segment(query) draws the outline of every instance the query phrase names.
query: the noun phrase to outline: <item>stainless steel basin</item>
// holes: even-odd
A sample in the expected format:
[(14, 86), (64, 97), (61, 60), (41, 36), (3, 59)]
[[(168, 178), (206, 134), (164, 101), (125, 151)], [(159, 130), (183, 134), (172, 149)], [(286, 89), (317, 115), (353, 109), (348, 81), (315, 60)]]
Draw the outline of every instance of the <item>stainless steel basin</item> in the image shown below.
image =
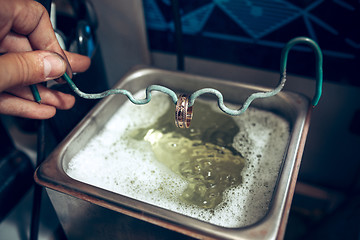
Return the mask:
[[(189, 238), (212, 239), (282, 239), (284, 233), (308, 129), (311, 110), (308, 99), (298, 93), (282, 92), (273, 97), (255, 100), (251, 106), (274, 113), (286, 119), (290, 125), (290, 136), (283, 157), (280, 170), (268, 211), (264, 217), (252, 225), (239, 228), (227, 228), (211, 224), (124, 196), (72, 179), (65, 172), (68, 162), (85, 146), (88, 141), (100, 131), (109, 119), (127, 99), (124, 95), (114, 95), (102, 100), (80, 123), (52, 153), (47, 159), (37, 170), (35, 174), (35, 179), (37, 183), (45, 187), (47, 191), (68, 239), (184, 239)], [(204, 77), (178, 72), (174, 72), (144, 67), (138, 67), (122, 78), (115, 87), (126, 89), (134, 93), (153, 84), (163, 85), (177, 92), (184, 93), (191, 93), (201, 88), (210, 87), (217, 89), (223, 94), (225, 101), (240, 105), (251, 93), (269, 90), (260, 87)]]

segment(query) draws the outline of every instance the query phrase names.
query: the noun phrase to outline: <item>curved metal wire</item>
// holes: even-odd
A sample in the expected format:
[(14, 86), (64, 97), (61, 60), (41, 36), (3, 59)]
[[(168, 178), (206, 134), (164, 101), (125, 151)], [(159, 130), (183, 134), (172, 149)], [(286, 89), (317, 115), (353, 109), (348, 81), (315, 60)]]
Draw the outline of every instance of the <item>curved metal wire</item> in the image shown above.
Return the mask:
[(127, 90), (121, 89), (111, 89), (100, 93), (88, 94), (90, 93), (85, 93), (78, 89), (77, 87), (66, 73), (63, 76), (65, 80), (69, 85), (72, 90), (79, 96), (86, 99), (98, 99), (103, 98), (110, 95), (117, 94), (122, 94), (127, 96), (131, 102), (138, 105), (142, 105), (148, 103), (151, 99), (152, 95), (151, 94), (152, 91), (158, 91), (167, 94), (171, 97), (174, 104), (176, 104), (178, 99), (176, 93), (170, 89), (166, 87), (158, 85), (151, 85), (146, 88), (146, 97), (143, 99), (138, 99), (134, 98), (133, 94)]
[(323, 59), (322, 52), (319, 46), (316, 42), (311, 39), (307, 37), (298, 37), (289, 41), (283, 49), (281, 55), (281, 57), (280, 74), (284, 75), (286, 74), (286, 70), (288, 54), (290, 50), (294, 45), (299, 44), (305, 44), (311, 47), (313, 50), (315, 54), (316, 60), (316, 87), (315, 94), (312, 100), (312, 105), (315, 106), (317, 105), (320, 99), (322, 93), (323, 73), (322, 67), (323, 63)]
[[(314, 50), (316, 57), (316, 88), (315, 95), (312, 101), (312, 105), (316, 106), (321, 96), (322, 90), (323, 73), (322, 70), (322, 53), (320, 48), (316, 42), (309, 38), (305, 37), (298, 37), (289, 41), (282, 50), (280, 66), (280, 79), (276, 88), (270, 91), (254, 93), (249, 96), (243, 104), (240, 109), (236, 110), (231, 109), (225, 106), (222, 93), (217, 90), (212, 88), (206, 88), (195, 91), (189, 98), (189, 106), (193, 106), (197, 97), (203, 94), (212, 94), (218, 97), (218, 106), (223, 112), (233, 116), (239, 115), (246, 111), (252, 101), (258, 98), (264, 98), (273, 96), (279, 93), (282, 89), (286, 81), (286, 69), (288, 54), (292, 47), (297, 44), (307, 44)], [(132, 103), (137, 104), (147, 104), (151, 99), (151, 91), (158, 91), (169, 95), (175, 105), (177, 102), (178, 98), (175, 92), (166, 87), (158, 85), (151, 85), (146, 88), (146, 97), (143, 99), (135, 99), (129, 91), (122, 89), (112, 89), (99, 93), (91, 94), (80, 91), (65, 72), (64, 78), (75, 93), (83, 98), (90, 99), (99, 99), (114, 94), (122, 94), (127, 96)]]

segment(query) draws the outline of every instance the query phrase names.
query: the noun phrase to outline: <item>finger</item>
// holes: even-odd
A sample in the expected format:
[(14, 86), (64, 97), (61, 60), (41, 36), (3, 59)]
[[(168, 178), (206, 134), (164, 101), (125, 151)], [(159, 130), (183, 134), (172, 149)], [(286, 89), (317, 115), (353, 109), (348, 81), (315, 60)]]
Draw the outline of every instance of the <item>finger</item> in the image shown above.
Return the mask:
[(0, 56), (0, 92), (7, 89), (15, 87), (20, 86), (28, 85), (41, 82), (48, 80), (57, 78), (64, 74), (66, 67), (64, 60), (62, 57), (55, 53), (44, 51), (34, 51), (32, 52), (10, 53)]
[(0, 43), (0, 53), (15, 52), (21, 52), (28, 51), (32, 51), (32, 49), (31, 45), (29, 41), (25, 36), (24, 36), (12, 32), (8, 33)]
[[(70, 63), (72, 70), (77, 73), (82, 72), (84, 72), (90, 67), (91, 61), (89, 57), (75, 53), (67, 52), (69, 51), (64, 51)], [(66, 82), (63, 77), (56, 80), (56, 81), (61, 84)]]
[(61, 48), (56, 38), (55, 34), (53, 30), (49, 16), (45, 8), (39, 3), (35, 1), (25, 1), (17, 5), (15, 9), (14, 16), (12, 24), (12, 30), (22, 35), (27, 36), (33, 49), (36, 50), (47, 50), (55, 52), (61, 55), (66, 61), (68, 63), (66, 72), (72, 77), (72, 71), (69, 63), (67, 59), (65, 54)]
[(71, 67), (74, 72), (85, 72), (89, 67), (91, 63), (91, 61), (89, 57), (75, 53), (70, 53), (72, 52), (65, 51), (65, 53), (70, 63)]
[(27, 118), (38, 119), (48, 119), (54, 116), (56, 112), (56, 108), (48, 105), (35, 103), (35, 102), (16, 97), (6, 93), (0, 93), (0, 114), (10, 115), (15, 116)]
[[(19, 52), (32, 51), (32, 48), (30, 43), (27, 37), (11, 32), (0, 42), (0, 53), (15, 52)], [(64, 51), (66, 56), (70, 63), (71, 67), (74, 72), (83, 72), (87, 70), (89, 68), (91, 61), (89, 57), (75, 53), (67, 52), (69, 51)]]
[[(41, 85), (37, 85), (38, 90), (41, 97), (41, 103), (43, 104), (52, 106), (62, 110), (67, 110), (73, 107), (73, 106), (75, 102), (75, 97), (69, 94), (67, 94), (51, 89), (45, 87)], [(16, 96), (27, 100), (34, 101), (34, 98), (32, 93), (29, 87), (19, 87), (21, 88), (16, 88), (5, 91), (12, 94)]]

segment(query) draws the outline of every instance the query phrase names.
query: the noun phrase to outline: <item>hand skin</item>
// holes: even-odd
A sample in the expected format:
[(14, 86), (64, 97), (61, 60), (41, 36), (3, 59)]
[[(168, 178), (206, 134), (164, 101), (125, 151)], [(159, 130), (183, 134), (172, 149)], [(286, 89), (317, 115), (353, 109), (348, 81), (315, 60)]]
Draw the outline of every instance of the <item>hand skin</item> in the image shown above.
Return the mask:
[(72, 72), (83, 72), (87, 70), (90, 65), (90, 60), (88, 57), (73, 53), (63, 51), (59, 45), (56, 38), (47, 12), (43, 6), (37, 2), (32, 0), (0, 0), (0, 55), (0, 77), (0, 114), (4, 114), (28, 118), (39, 119), (47, 119), (52, 117), (56, 114), (56, 109), (69, 109), (75, 104), (75, 99), (72, 95), (66, 94), (37, 85), (42, 100), (40, 104), (36, 103), (30, 90), (29, 85), (60, 78), (66, 71), (72, 78)]

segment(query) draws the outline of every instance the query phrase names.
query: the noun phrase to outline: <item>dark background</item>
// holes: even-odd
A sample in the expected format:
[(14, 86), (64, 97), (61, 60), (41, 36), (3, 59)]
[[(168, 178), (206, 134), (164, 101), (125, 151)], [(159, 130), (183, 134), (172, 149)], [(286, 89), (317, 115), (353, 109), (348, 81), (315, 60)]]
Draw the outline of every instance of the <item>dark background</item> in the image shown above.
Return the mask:
[[(360, 81), (357, 76), (357, 69), (360, 65), (360, 1), (356, 0), (307, 0), (302, 1), (290, 0), (286, 1), (248, 0), (179, 0), (183, 29), (184, 55), (274, 71), (279, 71), (281, 50), (286, 42), (297, 36), (307, 36), (318, 42), (323, 52), (324, 60), (324, 80), (354, 86), (360, 86)], [(171, 6), (171, 0), (143, 0), (148, 34), (149, 45), (152, 51), (175, 52), (175, 47)], [(314, 78), (315, 74), (315, 59), (314, 55), (309, 47), (298, 45), (290, 51), (287, 68), (288, 73)]]

